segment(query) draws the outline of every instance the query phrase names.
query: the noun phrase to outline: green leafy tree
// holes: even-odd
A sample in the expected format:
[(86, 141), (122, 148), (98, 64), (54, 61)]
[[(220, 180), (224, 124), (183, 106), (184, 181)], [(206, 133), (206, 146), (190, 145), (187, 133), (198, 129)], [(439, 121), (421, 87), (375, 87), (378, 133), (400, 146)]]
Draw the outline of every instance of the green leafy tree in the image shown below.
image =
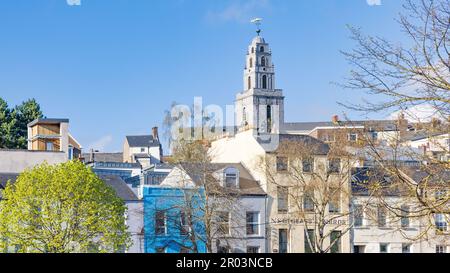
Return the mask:
[(12, 112), (11, 111), (10, 130), (11, 142), (8, 148), (19, 149), (27, 149), (27, 125), (34, 120), (39, 118), (43, 118), (43, 114), (40, 108), (40, 106), (35, 99), (29, 99), (29, 100), (22, 102), (22, 104), (16, 106)]
[(1, 98), (0, 99), (0, 148), (7, 148), (8, 146), (8, 139), (9, 133), (10, 117), (10, 111), (7, 102)]
[(118, 252), (128, 248), (130, 244), (130, 238), (125, 221), (126, 206), (122, 200), (117, 196), (112, 188), (108, 186), (83, 164), (77, 161), (71, 161), (58, 165), (49, 165), (45, 163), (22, 173), (14, 184), (9, 183), (2, 193), (3, 199), (0, 204), (0, 250), (12, 251), (32, 253), (55, 253)]

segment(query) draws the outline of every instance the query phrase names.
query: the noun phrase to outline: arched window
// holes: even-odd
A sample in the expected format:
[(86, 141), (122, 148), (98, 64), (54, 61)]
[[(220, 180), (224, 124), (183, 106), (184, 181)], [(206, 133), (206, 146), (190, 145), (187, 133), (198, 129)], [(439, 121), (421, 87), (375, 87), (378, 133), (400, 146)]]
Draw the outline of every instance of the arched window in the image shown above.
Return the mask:
[(244, 106), (242, 114), (243, 124), (246, 125), (247, 123), (247, 116), (246, 109)]
[(224, 174), (225, 178), (224, 185), (226, 188), (237, 188), (239, 184), (239, 173), (237, 169), (233, 167), (228, 167), (230, 168), (225, 169)]
[(269, 105), (267, 105), (267, 133), (271, 133), (272, 131), (272, 107)]
[(268, 76), (264, 75), (262, 77), (262, 87), (263, 89), (267, 89), (267, 77)]
[(249, 75), (248, 80), (248, 89), (251, 89), (252, 87), (251, 82), (251, 78)]
[(252, 47), (251, 52), (254, 53), (254, 47)]
[(265, 51), (263, 46), (260, 47), (260, 52), (264, 52)]
[(253, 60), (251, 57), (249, 61), (250, 67), (251, 69), (253, 66)]
[(263, 56), (261, 59), (261, 66), (264, 66), (262, 67), (266, 66), (266, 58)]

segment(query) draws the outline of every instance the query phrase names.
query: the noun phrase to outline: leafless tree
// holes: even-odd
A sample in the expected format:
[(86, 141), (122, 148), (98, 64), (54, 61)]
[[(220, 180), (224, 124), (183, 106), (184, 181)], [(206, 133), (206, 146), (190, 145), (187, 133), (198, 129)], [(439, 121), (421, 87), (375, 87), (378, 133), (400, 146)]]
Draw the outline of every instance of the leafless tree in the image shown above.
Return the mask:
[(353, 211), (350, 205), (352, 192), (350, 183), (352, 158), (345, 150), (345, 146), (339, 140), (332, 144), (327, 145), (319, 141), (303, 141), (294, 140), (281, 142), (278, 149), (271, 158), (264, 160), (262, 165), (267, 176), (268, 182), (279, 187), (283, 187), (288, 195), (286, 212), (291, 218), (299, 219), (305, 230), (305, 251), (315, 253), (342, 252), (341, 245), (344, 239), (349, 241), (349, 233), (353, 225), (352, 217)]
[[(359, 154), (377, 170), (382, 170), (383, 174), (391, 179), (389, 186), (401, 191), (403, 198), (398, 202), (389, 202), (383, 188), (373, 190), (379, 200), (397, 218), (406, 216), (419, 219), (425, 225), (417, 239), (422, 239), (430, 233), (448, 234), (449, 213), (450, 167), (448, 158), (450, 154), (448, 141), (450, 105), (450, 59), (449, 54), (450, 0), (405, 0), (404, 11), (397, 20), (409, 43), (407, 45), (389, 41), (383, 38), (364, 35), (360, 29), (351, 27), (351, 38), (356, 42), (356, 46), (352, 51), (342, 52), (353, 68), (348, 79), (342, 86), (348, 89), (365, 92), (366, 96), (362, 103), (342, 103), (347, 109), (369, 113), (399, 110), (401, 119), (408, 115), (409, 128), (399, 128), (398, 133), (383, 141), (375, 140), (368, 133), (361, 136), (365, 145)], [(431, 105), (435, 113), (440, 118), (425, 123), (413, 114), (408, 113), (409, 109), (426, 104)], [(411, 147), (411, 139), (420, 134), (426, 136), (426, 145), (415, 148)], [(408, 211), (403, 210), (405, 203), (411, 204)]]

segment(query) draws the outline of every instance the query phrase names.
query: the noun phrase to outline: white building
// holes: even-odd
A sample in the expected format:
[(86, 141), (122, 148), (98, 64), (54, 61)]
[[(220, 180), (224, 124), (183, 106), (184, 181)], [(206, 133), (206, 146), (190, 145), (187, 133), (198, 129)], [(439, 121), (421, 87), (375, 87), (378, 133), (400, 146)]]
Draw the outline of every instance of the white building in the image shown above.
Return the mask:
[(7, 173), (20, 173), (26, 169), (32, 168), (37, 165), (47, 162), (49, 164), (55, 164), (62, 163), (80, 156), (82, 147), (69, 132), (69, 119), (38, 119), (28, 124), (28, 149), (17, 149), (13, 150), (5, 149), (0, 149), (0, 172)]
[(418, 207), (414, 207), (417, 203), (417, 199), (408, 197), (396, 189), (387, 186), (383, 192), (382, 197), (372, 194), (364, 184), (378, 176), (382, 179), (387, 176), (381, 174), (377, 176), (375, 172), (370, 171), (366, 168), (359, 168), (354, 171), (352, 187), (352, 205), (354, 214), (352, 224), (352, 243), (353, 253), (449, 253), (450, 249), (450, 242), (448, 238), (432, 225), (439, 226), (442, 231), (449, 232), (448, 222), (445, 222), (445, 217), (433, 219), (431, 224), (429, 217), (420, 217), (412, 215), (416, 212)]
[[(267, 195), (262, 189), (259, 184), (242, 164), (223, 163), (221, 164), (211, 164), (212, 176), (214, 176), (214, 183), (219, 183), (219, 186), (226, 190), (236, 191), (237, 200), (229, 199), (226, 200), (211, 196), (212, 198), (210, 207), (218, 207), (212, 211), (215, 215), (224, 214), (224, 223), (227, 227), (228, 233), (214, 236), (213, 252), (240, 253), (266, 253), (266, 232), (267, 214), (266, 216)], [(198, 178), (198, 171), (190, 166), (180, 165), (174, 167), (163, 181), (158, 185), (146, 185), (146, 187), (177, 188), (188, 188), (203, 187)], [(223, 204), (223, 212), (219, 210), (220, 204)], [(230, 200), (236, 203), (229, 204)], [(213, 221), (217, 224), (216, 220)]]
[(126, 136), (126, 138), (123, 147), (123, 162), (128, 163), (140, 163), (144, 170), (145, 169), (150, 168), (152, 165), (162, 163), (162, 154), (163, 156), (162, 146), (159, 140), (158, 132), (158, 128), (154, 127), (152, 130), (152, 135)]

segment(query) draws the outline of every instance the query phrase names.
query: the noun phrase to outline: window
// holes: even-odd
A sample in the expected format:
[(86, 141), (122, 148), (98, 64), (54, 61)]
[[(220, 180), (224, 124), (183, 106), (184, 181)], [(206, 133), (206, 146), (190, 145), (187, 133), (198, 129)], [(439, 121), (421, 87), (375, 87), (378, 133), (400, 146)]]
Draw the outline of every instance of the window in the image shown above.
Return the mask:
[(332, 231), (330, 235), (330, 244), (332, 244), (330, 250), (331, 253), (340, 253), (341, 251), (341, 237), (342, 235), (340, 231)]
[(348, 141), (355, 142), (357, 141), (358, 137), (356, 133), (351, 133), (349, 134), (348, 135)]
[(365, 246), (361, 245), (358, 245), (354, 246), (354, 253), (365, 253)]
[(54, 150), (54, 146), (52, 142), (46, 142), (46, 151), (53, 151)]
[(401, 209), (401, 227), (404, 228), (408, 228), (410, 226), (409, 215), (409, 206), (402, 206)]
[(244, 106), (242, 113), (243, 125), (247, 125), (247, 112), (245, 107)]
[(71, 146), (69, 146), (68, 153), (68, 159), (71, 160), (73, 159), (73, 152), (74, 148)]
[(266, 58), (263, 56), (261, 59), (261, 66), (265, 67), (266, 65)]
[(253, 52), (254, 54), (255, 49), (253, 46), (251, 49), (252, 54)]
[(269, 105), (267, 105), (267, 133), (271, 133), (272, 131), (272, 107)]
[(259, 219), (260, 217), (258, 212), (247, 212), (246, 215), (246, 225), (247, 235), (259, 235)]
[(277, 162), (277, 171), (280, 172), (287, 171), (288, 167), (288, 158), (286, 157), (278, 157), (276, 158)]
[(185, 212), (181, 212), (180, 215), (180, 231), (181, 235), (188, 235), (190, 233), (190, 229), (188, 216)]
[(264, 52), (265, 51), (263, 46), (260, 47), (260, 52)]
[(250, 90), (252, 87), (251, 81), (251, 77), (249, 75), (248, 80), (248, 89)]
[(304, 173), (310, 173), (314, 171), (314, 159), (310, 158), (308, 159), (304, 159), (302, 162), (302, 169)]
[(158, 211), (156, 212), (155, 221), (155, 234), (158, 235), (165, 235), (166, 233), (166, 213), (163, 211)]
[(229, 235), (230, 233), (230, 213), (228, 212), (219, 212), (218, 217), (218, 222), (219, 232), (224, 235)]
[(339, 173), (340, 171), (341, 163), (340, 159), (330, 159), (329, 162), (329, 172), (332, 173)]
[(327, 142), (335, 142), (336, 140), (335, 136), (334, 135), (326, 134), (322, 136), (321, 139), (322, 141)]
[(288, 253), (288, 233), (287, 229), (279, 229), (279, 253)]
[(354, 225), (355, 227), (359, 227), (363, 226), (364, 215), (363, 206), (361, 205), (355, 205), (354, 214)]
[(435, 214), (435, 222), (436, 228), (440, 231), (447, 231), (447, 220), (445, 214)]
[(405, 243), (403, 244), (402, 245), (402, 253), (412, 253), (411, 248), (411, 244)]
[(389, 244), (385, 243), (381, 243), (380, 246), (380, 253), (389, 253)]
[(237, 169), (233, 168), (227, 168), (225, 171), (225, 187), (230, 188), (237, 188), (238, 186), (238, 173)]
[(190, 249), (186, 247), (180, 247), (180, 249), (179, 253), (182, 254), (186, 254), (190, 253)]
[(314, 210), (314, 201), (313, 199), (314, 195), (314, 191), (309, 189), (306, 189), (304, 193), (303, 200), (303, 207), (304, 211), (309, 212), (313, 212)]
[(249, 61), (250, 67), (251, 69), (253, 66), (253, 60), (251, 57)]
[(313, 248), (315, 248), (315, 235), (314, 230), (307, 230), (305, 233), (304, 239), (304, 243), (305, 253), (314, 253)]
[(386, 227), (387, 223), (386, 216), (386, 212), (385, 208), (381, 207), (378, 207), (378, 211), (377, 216), (378, 227)]
[(166, 248), (164, 247), (160, 247), (156, 248), (156, 253), (160, 254), (165, 253), (166, 253)]
[(219, 246), (218, 249), (217, 253), (218, 252), (220, 254), (225, 254), (230, 253), (230, 248), (226, 246)]
[(277, 186), (277, 194), (278, 212), (281, 213), (287, 213), (288, 211), (288, 199), (289, 191), (288, 187)]
[(144, 153), (145, 152), (145, 148), (141, 148), (141, 153)]
[(247, 253), (252, 254), (260, 253), (260, 247), (254, 246), (248, 246), (247, 249)]
[(262, 77), (262, 87), (263, 89), (267, 89), (267, 77), (268, 76), (264, 75)]
[(341, 193), (339, 188), (331, 188), (330, 191), (329, 211), (331, 213), (338, 213), (340, 212), (341, 204)]
[(437, 245), (436, 248), (436, 253), (447, 253), (447, 247), (442, 245)]

